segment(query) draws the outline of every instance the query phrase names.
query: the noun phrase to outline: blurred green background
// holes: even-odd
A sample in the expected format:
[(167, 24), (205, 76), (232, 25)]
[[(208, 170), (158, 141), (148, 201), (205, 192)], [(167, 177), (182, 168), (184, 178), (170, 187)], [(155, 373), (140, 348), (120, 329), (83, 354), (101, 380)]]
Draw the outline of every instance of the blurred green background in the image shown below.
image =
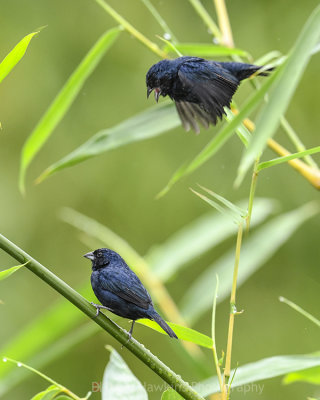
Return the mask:
[[(68, 113), (28, 170), (26, 198), (20, 195), (17, 184), (21, 149), (26, 139), (56, 94), (90, 48), (101, 34), (117, 24), (92, 0), (42, 1), (11, 0), (1, 2), (0, 60), (4, 57), (22, 37), (41, 26), (48, 25), (31, 43), (24, 58), (0, 86), (1, 122), (0, 172), (2, 193), (0, 197), (1, 232), (71, 285), (77, 287), (90, 279), (90, 265), (81, 256), (89, 250), (79, 239), (77, 232), (57, 218), (60, 207), (69, 206), (107, 225), (130, 243), (141, 254), (199, 216), (209, 211), (209, 207), (188, 190), (199, 182), (234, 202), (247, 197), (250, 181), (249, 176), (239, 190), (232, 188), (243, 146), (235, 136), (218, 154), (195, 173), (177, 185), (163, 199), (155, 200), (155, 196), (181, 164), (199, 152), (220, 126), (204, 131), (198, 136), (179, 128), (159, 137), (115, 150), (56, 174), (40, 185), (34, 186), (33, 181), (47, 166), (67, 154), (99, 130), (109, 127), (151, 106), (153, 99), (146, 100), (145, 74), (149, 67), (159, 59), (125, 32), (119, 38), (90, 77)], [(278, 354), (308, 353), (316, 350), (319, 343), (319, 329), (277, 300), (283, 294), (319, 318), (320, 273), (319, 216), (304, 224), (272, 258), (240, 288), (237, 301), (244, 314), (236, 320), (232, 365), (245, 363)], [(283, 0), (257, 1), (252, 0), (238, 1), (232, 0), (227, 3), (236, 46), (249, 51), (255, 59), (272, 50), (288, 52), (306, 20), (318, 2), (307, 0), (300, 4)], [(117, 349), (140, 380), (149, 383), (161, 383), (158, 378), (104, 332), (100, 332), (43, 369), (50, 376), (79, 394), (85, 394), (91, 387), (91, 382), (100, 380), (109, 355), (102, 347), (108, 343)], [(23, 270), (0, 284), (1, 312), (0, 344), (6, 342), (60, 297), (28, 270)], [(307, 148), (318, 145), (319, 54), (311, 60), (288, 109), (287, 117), (300, 136)], [(259, 178), (257, 196), (276, 198), (283, 213), (312, 200), (318, 201), (319, 193), (306, 181), (286, 164), (264, 171)], [(153, 0), (154, 4), (179, 39), (184, 42), (209, 42), (210, 38), (204, 25), (186, 0)], [(188, 381), (199, 379), (172, 350), (173, 345), (168, 338), (136, 325), (135, 336)], [(162, 31), (140, 0), (113, 1), (109, 3), (152, 40)], [(235, 243), (232, 239), (200, 258), (168, 284), (169, 291), (177, 302), (200, 271)], [(319, 395), (319, 389), (307, 384), (281, 385), (281, 378), (263, 382), (264, 389), (259, 399), (282, 398), (299, 399)], [(41, 379), (30, 374), (30, 378), (2, 398), (6, 400), (29, 398), (46, 385)], [(218, 306), (217, 325), (218, 349), (225, 348), (229, 305), (226, 301)], [(211, 322), (209, 312), (196, 324), (196, 329), (210, 336)], [(250, 85), (243, 83), (235, 98), (239, 106), (251, 92)], [(1, 251), (0, 256), (1, 269), (17, 264)], [(256, 393), (235, 392), (233, 398), (257, 398)], [(284, 133), (279, 131), (276, 139), (293, 150)], [(203, 4), (215, 18), (212, 0), (203, 0)], [(268, 149), (264, 155), (265, 159), (275, 157)], [(160, 398), (159, 393), (150, 393), (150, 399)], [(213, 355), (208, 350), (206, 356), (209, 364)], [(128, 321), (122, 320), (121, 325), (128, 329)]]

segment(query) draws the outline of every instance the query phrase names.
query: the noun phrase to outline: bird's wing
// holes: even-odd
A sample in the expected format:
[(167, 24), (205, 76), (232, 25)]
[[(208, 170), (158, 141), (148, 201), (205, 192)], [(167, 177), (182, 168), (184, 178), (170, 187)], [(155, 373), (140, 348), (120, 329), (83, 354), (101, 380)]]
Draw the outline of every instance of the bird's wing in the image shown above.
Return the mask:
[(179, 70), (178, 75), (185, 92), (189, 93), (185, 101), (176, 101), (178, 112), (186, 128), (192, 126), (197, 132), (195, 119), (207, 127), (209, 123), (217, 124), (217, 117), (222, 118), (225, 106), (229, 107), (231, 102), (232, 97), (240, 82), (226, 70), (214, 62), (208, 62), (199, 64), (191, 62), (187, 62), (182, 64)]
[(121, 298), (138, 306), (144, 309), (148, 309), (152, 302), (151, 298), (149, 294), (142, 284), (138, 277), (128, 268), (118, 268), (116, 271), (106, 268), (100, 273), (99, 277), (100, 283), (103, 288), (104, 289), (115, 294)]

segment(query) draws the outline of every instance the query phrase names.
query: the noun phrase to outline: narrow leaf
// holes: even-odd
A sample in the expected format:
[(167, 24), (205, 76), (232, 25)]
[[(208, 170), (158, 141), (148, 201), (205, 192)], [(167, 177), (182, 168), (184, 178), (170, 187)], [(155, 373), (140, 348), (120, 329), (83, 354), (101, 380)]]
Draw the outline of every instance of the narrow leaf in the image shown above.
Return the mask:
[[(180, 340), (188, 341), (204, 347), (212, 349), (213, 343), (212, 338), (201, 333), (193, 329), (177, 324), (166, 321), (168, 325), (172, 328)], [(136, 322), (148, 327), (158, 332), (166, 335), (163, 329), (155, 322), (148, 319), (141, 319)]]
[(110, 346), (105, 346), (111, 353), (109, 362), (104, 372), (102, 384), (102, 400), (121, 400), (125, 399), (140, 400), (147, 400), (148, 398), (147, 392), (140, 382), (133, 374), (121, 356)]
[[(232, 387), (238, 387), (250, 383), (281, 376), (290, 372), (298, 371), (317, 366), (320, 366), (320, 358), (318, 355), (309, 354), (305, 355), (296, 355), (276, 356), (264, 359), (238, 367), (236, 372)], [(215, 376), (199, 383), (200, 384), (194, 386), (195, 390), (205, 397), (220, 390), (217, 377)], [(231, 371), (231, 377), (232, 375), (234, 371)]]
[(21, 192), (24, 192), (25, 188), (25, 182), (24, 182), (26, 171), (32, 160), (47, 140), (56, 126), (61, 120), (68, 110), (87, 79), (94, 70), (103, 56), (118, 36), (122, 28), (118, 27), (110, 30), (103, 34), (91, 49), (73, 73), (59, 93), (53, 101), (25, 143), (23, 148), (21, 158), (20, 179), (19, 183)]
[[(43, 345), (41, 341), (38, 348), (31, 351), (31, 357), (28, 358), (27, 362), (39, 370), (54, 361), (59, 359), (72, 348), (76, 347), (80, 343), (97, 333), (101, 328), (96, 324), (88, 323), (75, 329), (68, 326), (66, 330), (71, 332), (60, 338), (61, 334), (56, 334), (54, 338), (50, 337), (47, 341), (47, 345)], [(26, 369), (16, 368), (11, 369), (5, 368), (1, 368), (0, 393), (0, 398), (30, 376), (30, 375)], [(35, 336), (35, 340), (46, 333), (39, 328), (39, 334)], [(60, 316), (60, 320), (66, 321), (69, 315), (61, 314)], [(28, 329), (24, 328), (20, 334), (23, 337), (25, 333), (28, 334)], [(48, 330), (50, 329), (54, 329), (54, 322), (52, 326), (47, 323)], [(51, 309), (45, 313), (50, 314)], [(14, 343), (16, 338), (12, 339)], [(11, 347), (14, 352), (14, 346)]]
[(22, 267), (26, 265), (27, 263), (26, 261), (26, 263), (16, 266), (10, 268), (3, 271), (0, 271), (0, 281), (5, 279), (7, 278)]
[[(255, 231), (244, 243), (241, 250), (241, 254), (238, 279), (238, 287), (243, 283), (269, 259), (292, 235), (301, 225), (304, 222), (319, 212), (318, 208), (313, 203), (309, 203), (300, 208), (277, 217)], [(181, 302), (180, 308), (183, 315), (187, 321), (193, 323), (205, 312), (209, 310), (212, 305), (213, 298), (212, 287), (218, 274), (220, 282), (218, 302), (222, 301), (229, 295), (232, 284), (232, 276), (234, 256), (234, 251), (230, 251), (216, 261), (203, 272), (195, 281), (186, 293)]]
[(265, 162), (261, 162), (258, 166), (258, 171), (267, 168), (284, 163), (297, 158), (301, 158), (306, 156), (320, 152), (320, 146), (317, 146), (317, 147), (291, 154), (287, 156), (279, 157)]
[(288, 305), (293, 309), (298, 312), (311, 321), (319, 327), (320, 327), (320, 320), (316, 318), (312, 315), (299, 306), (293, 302), (281, 296), (279, 299), (282, 302)]
[(225, 207), (226, 208), (230, 210), (234, 215), (239, 216), (243, 218), (247, 215), (247, 212), (234, 204), (233, 203), (222, 196), (216, 193), (211, 190), (200, 185), (199, 186), (199, 187), (215, 198), (222, 203)]
[[(236, 233), (237, 227), (228, 216), (212, 212), (202, 216), (171, 236), (163, 244), (155, 246), (147, 253), (145, 257), (155, 274), (164, 282), (168, 280), (184, 267), (191, 263), (194, 259), (198, 258), (210, 249), (218, 245), (228, 238)], [(252, 221), (253, 225), (258, 225), (270, 215), (276, 206), (276, 203), (270, 199), (256, 198)], [(238, 204), (241, 208), (246, 206), (247, 201), (243, 201)]]
[(161, 397), (161, 400), (183, 400), (183, 397), (181, 395), (171, 388), (170, 388), (163, 392), (163, 393)]
[(242, 179), (250, 166), (265, 147), (268, 139), (273, 136), (280, 122), (281, 117), (285, 112), (310, 58), (311, 53), (319, 38), (320, 32), (320, 6), (318, 6), (311, 15), (304, 27), (294, 46), (289, 55), (288, 59), (278, 68), (281, 72), (278, 76), (273, 86), (273, 90), (269, 96), (269, 100), (262, 112), (257, 119), (256, 128), (255, 132), (243, 157), (239, 167), (237, 182), (239, 183)]
[(291, 373), (285, 376), (282, 382), (285, 384), (290, 384), (294, 382), (306, 382), (308, 383), (320, 385), (320, 367), (313, 367), (315, 368), (310, 368), (305, 370), (294, 372)]
[(103, 130), (99, 132), (78, 148), (68, 155), (45, 170), (37, 180), (38, 183), (42, 181), (54, 173), (65, 168), (72, 166), (99, 154), (134, 142), (144, 140), (164, 133), (180, 125), (180, 121), (172, 103), (165, 102), (160, 105), (155, 106), (109, 129)]
[(5, 78), (20, 60), (21, 60), (25, 53), (32, 38), (40, 32), (39, 30), (34, 32), (33, 32), (24, 37), (13, 49), (3, 60), (0, 65), (0, 82)]
[(61, 389), (54, 385), (51, 385), (45, 390), (33, 396), (31, 400), (52, 400), (60, 391), (61, 393)]
[[(175, 43), (175, 48), (184, 55), (202, 57), (209, 57), (226, 56), (237, 55), (245, 57), (249, 54), (241, 49), (232, 48), (218, 45), (202, 43), (178, 43), (180, 44)], [(172, 52), (171, 46), (167, 44), (163, 50), (166, 52)]]
[(244, 119), (248, 117), (250, 113), (254, 110), (263, 99), (266, 94), (279, 74), (280, 69), (277, 69), (263, 84), (248, 100), (240, 112), (230, 122), (226, 123), (220, 131), (216, 135), (194, 159), (189, 163), (187, 163), (180, 167), (172, 177), (166, 187), (160, 192), (159, 196), (163, 196), (165, 194), (171, 189), (173, 185), (183, 177), (189, 174), (201, 166), (219, 150), (233, 134), (236, 129), (237, 129)]
[[(27, 360), (44, 349), (48, 348), (60, 337), (84, 320), (82, 313), (77, 312), (71, 303), (63, 301), (59, 301), (48, 309), (41, 315), (16, 334), (16, 336), (12, 337), (8, 343), (3, 343), (0, 349), (0, 354), (9, 354), (13, 357), (18, 357), (22, 359)], [(3, 378), (10, 369), (8, 364), (7, 368), (0, 368), (0, 397), (6, 386), (2, 386)], [(79, 291), (84, 297), (89, 298), (92, 296), (92, 289), (88, 283), (85, 288)], [(63, 319), (64, 323), (60, 324)], [(28, 346), (24, 345), (28, 342)]]

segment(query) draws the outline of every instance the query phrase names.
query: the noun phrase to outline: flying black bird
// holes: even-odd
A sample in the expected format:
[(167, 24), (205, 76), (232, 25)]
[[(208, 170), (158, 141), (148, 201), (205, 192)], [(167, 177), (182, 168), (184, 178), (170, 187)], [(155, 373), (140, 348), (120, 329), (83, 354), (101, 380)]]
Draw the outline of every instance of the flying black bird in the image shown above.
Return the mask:
[(171, 338), (178, 338), (173, 331), (155, 310), (150, 296), (135, 273), (129, 267), (119, 254), (110, 249), (102, 248), (86, 254), (84, 256), (92, 261), (91, 285), (96, 296), (102, 305), (92, 303), (97, 309), (97, 317), (101, 308), (106, 309), (122, 317), (133, 320), (131, 328), (129, 332), (129, 339), (131, 338), (135, 320), (142, 318), (147, 318), (155, 321)]
[[(153, 65), (146, 74), (147, 98), (154, 89), (155, 98), (157, 103), (160, 95), (165, 96), (169, 96), (175, 103), (180, 118), (184, 128), (188, 131), (191, 127), (197, 133), (201, 132), (198, 123), (199, 121), (206, 129), (211, 124), (216, 125), (218, 118), (222, 119), (223, 114), (225, 114), (224, 107), (230, 108), (231, 100), (241, 81), (249, 77), (263, 67), (249, 64), (233, 62), (217, 62), (195, 57), (184, 56), (171, 60), (165, 59)], [(257, 74), (263, 76), (267, 76), (269, 69)]]

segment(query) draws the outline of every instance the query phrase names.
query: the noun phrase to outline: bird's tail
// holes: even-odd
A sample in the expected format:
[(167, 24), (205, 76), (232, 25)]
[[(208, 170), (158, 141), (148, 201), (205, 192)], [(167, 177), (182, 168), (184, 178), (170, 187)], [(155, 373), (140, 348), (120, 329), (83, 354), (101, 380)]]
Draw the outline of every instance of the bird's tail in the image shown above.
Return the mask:
[[(234, 75), (240, 81), (249, 77), (258, 71), (264, 67), (260, 66), (249, 64), (233, 62), (221, 62), (222, 66)], [(268, 76), (269, 74), (274, 68), (270, 68), (258, 73), (258, 75), (263, 76)]]
[(151, 316), (152, 319), (167, 333), (170, 337), (178, 339), (177, 335), (174, 332), (169, 326), (161, 317), (156, 311), (154, 311)]

